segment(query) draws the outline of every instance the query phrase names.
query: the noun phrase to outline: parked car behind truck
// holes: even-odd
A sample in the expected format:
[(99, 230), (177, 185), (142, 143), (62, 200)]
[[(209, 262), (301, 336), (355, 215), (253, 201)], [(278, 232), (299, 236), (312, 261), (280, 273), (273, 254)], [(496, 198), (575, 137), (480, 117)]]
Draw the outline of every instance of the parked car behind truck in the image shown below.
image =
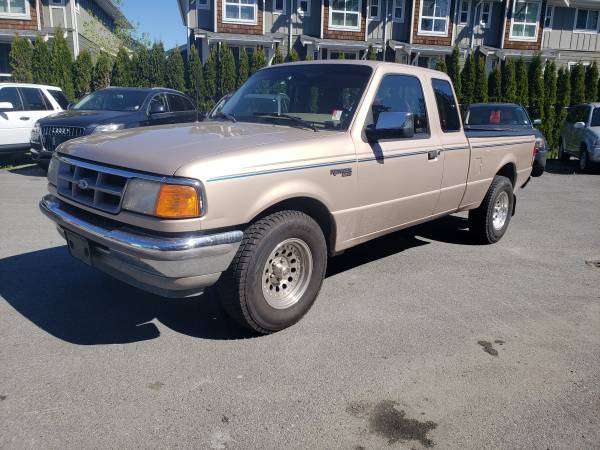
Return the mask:
[(572, 156), (579, 158), (579, 167), (582, 172), (592, 169), (596, 165), (600, 163), (600, 103), (579, 104), (570, 108), (565, 124), (561, 130), (559, 142), (559, 159), (568, 160)]
[[(529, 129), (520, 133), (464, 131), (450, 79), (441, 72), (411, 66), (367, 61), (317, 61), (273, 66), (257, 72), (233, 95), (217, 118), (199, 123), (125, 130), (73, 140), (60, 145), (52, 159), (48, 175), (50, 193), (40, 201), (41, 211), (57, 224), (73, 256), (131, 284), (168, 297), (191, 297), (216, 284), (224, 307), (235, 320), (263, 334), (291, 326), (305, 314), (316, 299), (325, 274), (328, 256), (394, 231), (460, 211), (469, 210), (469, 230), (479, 243), (495, 243), (504, 235), (514, 212), (515, 194), (530, 179), (535, 138)], [(285, 111), (278, 113), (253, 100), (257, 94), (286, 94)]]

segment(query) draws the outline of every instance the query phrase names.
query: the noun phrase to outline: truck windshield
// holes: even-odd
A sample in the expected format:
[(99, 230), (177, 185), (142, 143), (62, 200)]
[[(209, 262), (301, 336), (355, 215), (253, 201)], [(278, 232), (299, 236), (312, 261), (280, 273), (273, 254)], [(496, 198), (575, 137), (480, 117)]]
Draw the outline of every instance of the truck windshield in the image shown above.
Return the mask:
[(224, 106), (222, 112), (234, 117), (237, 121), (250, 122), (267, 122), (293, 126), (308, 124), (316, 129), (346, 130), (352, 119), (372, 72), (369, 66), (342, 64), (293, 64), (261, 70), (251, 77), (233, 96)]
[(136, 111), (141, 108), (148, 93), (141, 91), (134, 91), (124, 90), (108, 89), (95, 92), (87, 96), (75, 105), (72, 109), (77, 110), (94, 110), (117, 111)]
[(473, 105), (468, 109), (465, 121), (465, 125), (470, 126), (513, 126), (530, 127), (531, 123), (526, 112), (521, 106), (511, 105)]

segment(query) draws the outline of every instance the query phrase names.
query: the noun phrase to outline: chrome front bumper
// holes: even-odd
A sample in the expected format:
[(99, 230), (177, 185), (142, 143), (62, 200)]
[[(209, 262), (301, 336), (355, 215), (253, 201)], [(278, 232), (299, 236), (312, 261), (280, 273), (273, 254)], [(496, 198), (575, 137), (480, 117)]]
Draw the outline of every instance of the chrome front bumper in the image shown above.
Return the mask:
[(91, 214), (77, 215), (52, 195), (47, 195), (40, 202), (40, 209), (47, 217), (56, 223), (59, 233), (66, 238), (65, 230), (87, 239), (90, 245), (91, 265), (125, 282), (137, 287), (162, 296), (179, 298), (197, 295), (217, 281), (223, 271), (228, 268), (238, 249), (244, 234), (240, 231), (230, 231), (212, 234), (195, 234), (173, 237), (167, 237), (155, 234), (148, 234), (123, 226), (113, 226), (100, 219), (96, 222)]

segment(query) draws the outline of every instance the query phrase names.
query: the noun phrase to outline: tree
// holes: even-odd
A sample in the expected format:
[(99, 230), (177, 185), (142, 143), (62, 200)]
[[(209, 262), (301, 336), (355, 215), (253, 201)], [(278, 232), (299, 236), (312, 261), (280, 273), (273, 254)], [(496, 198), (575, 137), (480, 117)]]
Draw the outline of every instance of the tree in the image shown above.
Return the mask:
[(554, 61), (548, 60), (545, 65), (544, 76), (545, 106), (544, 104), (544, 121), (541, 128), (547, 140), (549, 148), (552, 149), (556, 147), (555, 128), (557, 116), (556, 112), (557, 90), (557, 86), (556, 67)]
[(526, 66), (525, 62), (522, 57), (518, 59), (516, 66), (516, 102), (526, 107), (529, 101), (529, 96), (528, 75)]
[(372, 45), (370, 45), (367, 52), (366, 59), (369, 60), (377, 60), (377, 54), (374, 49)]
[(506, 59), (502, 67), (502, 101), (512, 103), (517, 102), (516, 72), (514, 60), (509, 58), (510, 59)]
[(10, 65), (12, 73), (12, 78), (14, 82), (30, 83), (33, 81), (32, 68), (32, 47), (29, 40), (21, 37), (17, 33), (14, 37), (9, 55)]
[(75, 98), (80, 99), (91, 91), (91, 84), (92, 74), (94, 66), (91, 55), (88, 50), (82, 50), (76, 59), (73, 69), (74, 91)]
[(490, 102), (502, 102), (502, 77), (499, 64), (497, 64), (493, 71), (490, 73), (488, 81), (488, 96)]
[(162, 42), (155, 42), (150, 50), (149, 59), (149, 78), (150, 86), (152, 87), (165, 86), (166, 61), (166, 56)]
[(148, 49), (143, 45), (134, 55), (132, 61), (132, 71), (131, 80), (133, 85), (137, 87), (150, 87), (150, 78), (149, 53)]
[(259, 47), (253, 52), (251, 68), (251, 74), (255, 73), (262, 68), (266, 66), (267, 63), (265, 53), (263, 48)]
[(233, 91), (236, 86), (236, 71), (235, 62), (232, 50), (226, 44), (222, 44), (220, 49), (219, 76), (219, 98)]
[(461, 75), (461, 99), (460, 101), (463, 109), (465, 110), (473, 101), (474, 97), (475, 79), (476, 73), (475, 62), (473, 53), (471, 53), (467, 56)]
[(448, 69), (446, 65), (445, 59), (446, 58), (442, 57), (437, 61), (436, 66), (436, 70), (440, 71), (444, 73), (448, 73)]
[(108, 54), (102, 51), (98, 56), (92, 75), (92, 88), (94, 91), (108, 87), (110, 85), (111, 79), (110, 80), (112, 69), (112, 62)]
[(237, 83), (236, 82), (238, 88), (246, 81), (249, 75), (250, 69), (250, 64), (247, 52), (245, 48), (242, 48), (240, 52), (239, 63), (238, 70)]
[(448, 74), (453, 83), (456, 94), (461, 99), (461, 83), (460, 60), (460, 52), (458, 46), (455, 46), (449, 59), (448, 64)]
[(544, 115), (545, 88), (544, 86), (543, 71), (541, 58), (538, 53), (532, 60), (529, 67), (529, 114), (534, 119), (542, 119), (543, 121)]
[(176, 47), (169, 56), (166, 63), (166, 72), (165, 76), (166, 80), (166, 87), (180, 91), (184, 91), (185, 87), (185, 69), (182, 55), (178, 47)]
[(295, 62), (300, 60), (299, 56), (296, 50), (292, 47), (288, 53), (287, 57), (287, 61), (290, 62)]
[(571, 70), (571, 104), (573, 105), (583, 103), (585, 102), (585, 69), (582, 64), (578, 64)]
[(193, 98), (199, 108), (204, 97), (203, 89), (204, 85), (202, 64), (197, 50), (196, 45), (191, 46), (190, 56), (187, 68), (187, 91), (189, 96)]
[(55, 31), (51, 52), (52, 68), (52, 84), (59, 86), (63, 91), (66, 97), (70, 100), (74, 100), (74, 91), (72, 75), (72, 71), (73, 61), (71, 53), (61, 28), (57, 28)]
[(474, 87), (474, 101), (479, 103), (483, 103), (488, 101), (488, 81), (486, 72), (486, 68), (485, 59), (482, 55), (478, 55), (476, 62), (475, 89)]
[(314, 58), (313, 57), (312, 53), (307, 51), (306, 53), (305, 60), (306, 61), (313, 61)]
[(111, 80), (111, 84), (115, 86), (123, 86), (125, 87), (133, 85), (132, 63), (128, 51), (124, 47), (120, 47), (113, 65)]
[(214, 47), (209, 53), (203, 69), (204, 85), (204, 99), (208, 108), (216, 101), (217, 91), (217, 49)]
[(586, 92), (585, 94), (587, 102), (595, 102), (597, 98), (598, 94), (598, 90), (599, 74), (597, 63), (594, 61), (591, 65), (586, 68), (585, 80)]
[(275, 50), (274, 56), (272, 60), (271, 65), (273, 65), (282, 64), (284, 61), (284, 57), (281, 51), (281, 47), (282, 46), (278, 45)]
[(556, 109), (557, 117), (554, 138), (558, 144), (558, 140), (560, 131), (567, 117), (569, 107), (571, 103), (571, 87), (570, 74), (568, 69), (562, 68), (558, 72)]
[(33, 82), (37, 84), (52, 84), (52, 66), (50, 50), (45, 40), (38, 34), (34, 40), (32, 52), (32, 68)]

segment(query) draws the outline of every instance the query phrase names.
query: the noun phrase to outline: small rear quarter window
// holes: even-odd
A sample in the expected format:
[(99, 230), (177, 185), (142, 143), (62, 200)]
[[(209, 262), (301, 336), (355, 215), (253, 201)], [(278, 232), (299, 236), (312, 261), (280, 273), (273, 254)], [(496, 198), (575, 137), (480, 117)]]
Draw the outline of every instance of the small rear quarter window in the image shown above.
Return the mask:
[(443, 132), (451, 132), (460, 131), (461, 128), (458, 109), (451, 85), (447, 80), (437, 79), (432, 79), (432, 86), (434, 90), (441, 126)]
[(63, 110), (66, 110), (69, 104), (68, 100), (62, 91), (58, 90), (51, 89), (47, 89), (50, 94)]

